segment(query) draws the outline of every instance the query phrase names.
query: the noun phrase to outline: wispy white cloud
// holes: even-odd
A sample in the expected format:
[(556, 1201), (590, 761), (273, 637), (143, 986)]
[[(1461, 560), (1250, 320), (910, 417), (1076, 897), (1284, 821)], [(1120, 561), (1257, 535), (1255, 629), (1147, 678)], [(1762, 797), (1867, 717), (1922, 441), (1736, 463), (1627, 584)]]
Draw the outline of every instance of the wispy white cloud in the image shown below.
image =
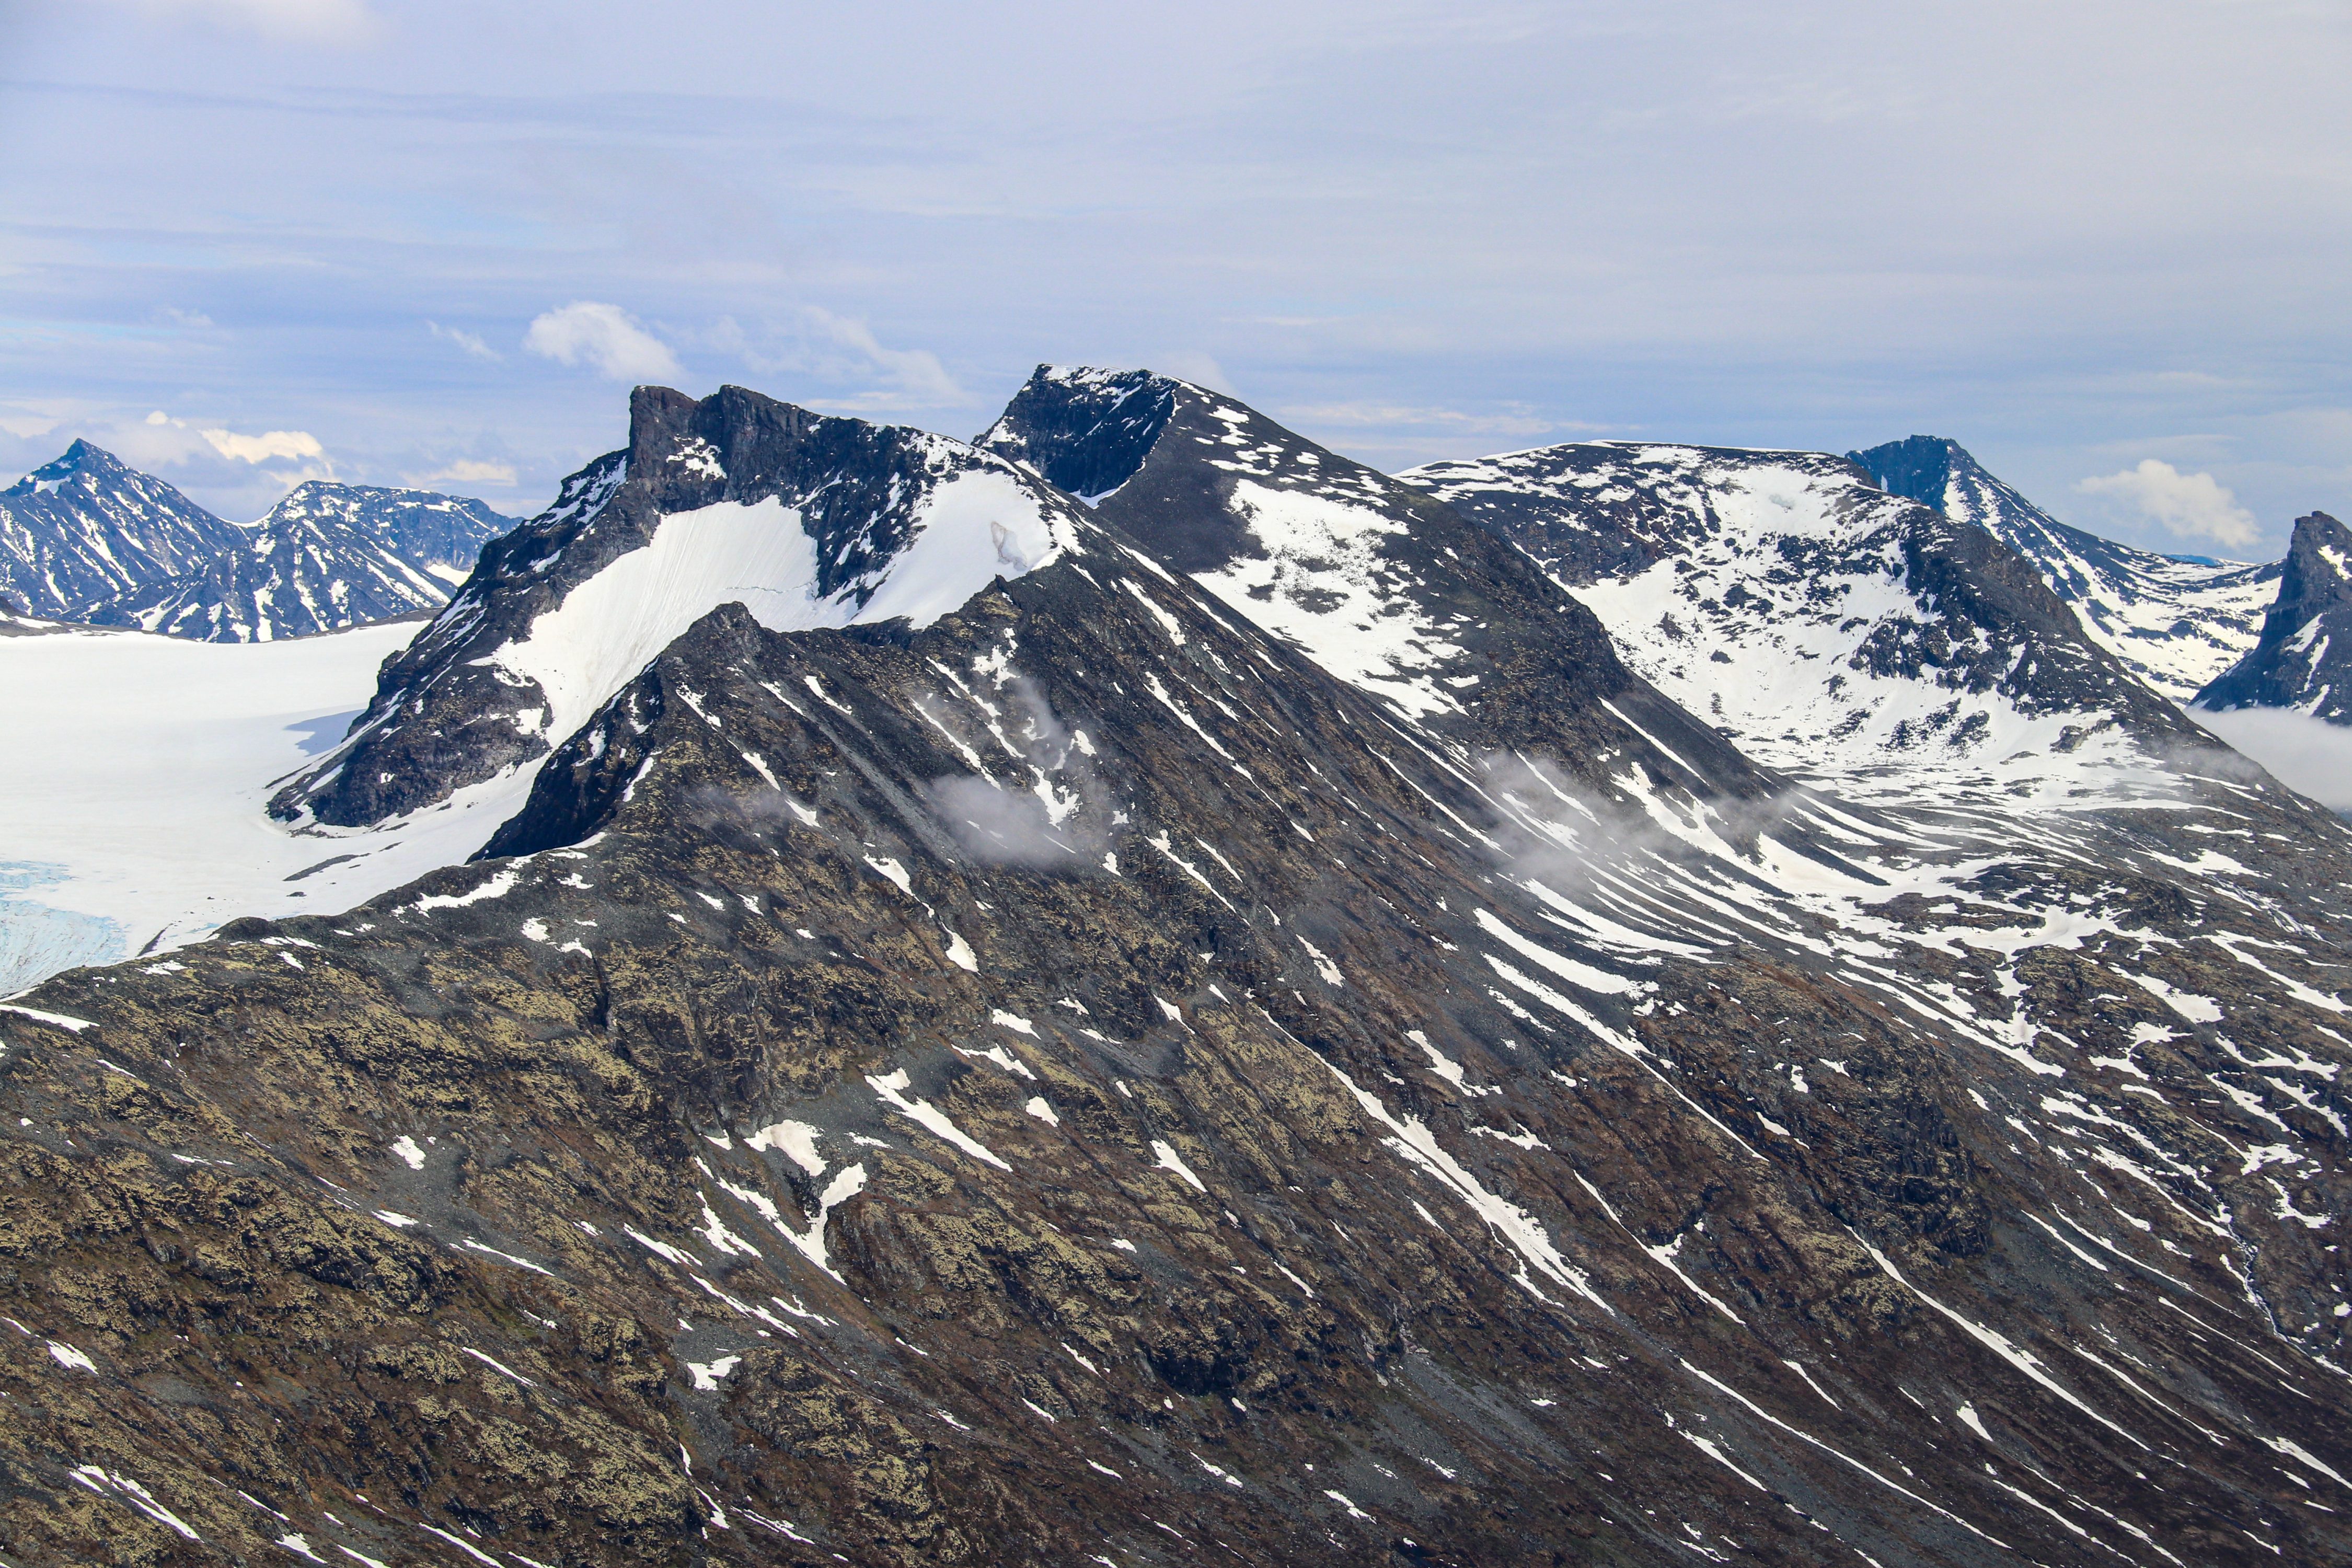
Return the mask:
[(578, 300), (537, 316), (531, 322), (522, 343), (526, 351), (569, 365), (586, 364), (609, 379), (631, 382), (669, 381), (682, 378), (682, 370), (672, 351), (615, 304)]
[(58, 427), (61, 420), (60, 416), (44, 414), (11, 412), (0, 415), (0, 431), (16, 438), (27, 440), (45, 436)]
[(494, 350), (478, 334), (458, 329), (445, 327), (429, 320), (425, 324), (433, 336), (454, 344), (468, 355), (494, 363), (503, 363), (503, 356)]
[(1283, 418), (1302, 425), (1383, 430), (1410, 429), (1452, 430), (1471, 434), (1522, 437), (1571, 429), (1591, 430), (1597, 426), (1572, 426), (1540, 416), (1523, 407), (1484, 411), (1373, 402), (1344, 402), (1285, 406), (1278, 411)]
[(1158, 372), (1227, 395), (1242, 395), (1223, 366), (1213, 355), (1197, 350), (1181, 351), (1154, 355), (1150, 367)]
[(880, 342), (865, 321), (837, 315), (821, 307), (807, 307), (807, 316), (818, 333), (836, 348), (859, 357), (887, 384), (890, 390), (916, 402), (954, 405), (967, 401), (966, 395), (934, 353), (929, 350), (888, 348)]
[(517, 469), (511, 465), (493, 461), (460, 458), (447, 463), (429, 472), (404, 476), (404, 483), (423, 489), (440, 483), (512, 487), (518, 482)]
[(753, 374), (812, 383), (804, 387), (788, 384), (773, 389), (791, 399), (838, 411), (887, 414), (913, 409), (970, 406), (973, 400), (932, 351), (893, 347), (883, 342), (866, 321), (813, 305), (802, 307), (780, 321), (761, 322), (749, 329), (732, 316), (721, 317), (703, 337), (709, 347), (735, 357)]
[(142, 425), (163, 439), (145, 443), (150, 460), (184, 460), (196, 449), (183, 437), (175, 439), (170, 433), (189, 432), (223, 458), (255, 465), (277, 459), (316, 460), (331, 470), (322, 444), (308, 431), (273, 430), (257, 435), (238, 434), (225, 427), (196, 427), (159, 409), (146, 416)]
[(224, 457), (256, 465), (276, 459), (324, 459), (326, 454), (318, 439), (308, 432), (274, 430), (257, 436), (243, 435), (222, 428), (204, 428), (196, 433)]
[(2259, 526), (2252, 514), (2237, 505), (2234, 496), (2208, 472), (2184, 474), (2168, 463), (2147, 458), (2134, 467), (2112, 475), (2084, 479), (2075, 487), (2084, 493), (2115, 497), (2179, 538), (2207, 540), (2232, 547), (2252, 544), (2259, 536)]

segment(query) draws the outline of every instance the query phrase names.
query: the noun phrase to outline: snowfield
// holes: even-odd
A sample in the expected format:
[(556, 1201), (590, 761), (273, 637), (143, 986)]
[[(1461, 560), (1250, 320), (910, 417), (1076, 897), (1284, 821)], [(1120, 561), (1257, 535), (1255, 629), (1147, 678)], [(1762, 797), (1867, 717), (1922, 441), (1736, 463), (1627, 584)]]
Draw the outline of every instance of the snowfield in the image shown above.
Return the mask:
[(521, 801), (529, 773), (495, 781), (413, 821), (348, 836), (289, 832), (262, 811), (272, 783), (332, 746), (373, 690), (377, 666), (417, 630), (408, 622), (265, 644), (215, 644), (124, 631), (9, 620), (0, 639), (0, 994), (8, 994), (67, 966), (113, 961), (194, 941), (230, 918), (337, 911), (471, 853)]

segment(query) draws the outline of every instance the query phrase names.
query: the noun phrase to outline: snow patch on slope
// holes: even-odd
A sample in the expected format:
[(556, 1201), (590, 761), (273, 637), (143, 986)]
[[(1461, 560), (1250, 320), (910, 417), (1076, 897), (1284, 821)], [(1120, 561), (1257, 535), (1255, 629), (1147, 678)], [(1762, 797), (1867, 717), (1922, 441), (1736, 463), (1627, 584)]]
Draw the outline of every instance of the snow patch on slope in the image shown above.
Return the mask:
[(1270, 488), (1244, 480), (1234, 485), (1232, 502), (1250, 521), (1265, 556), (1234, 558), (1214, 571), (1194, 574), (1195, 579), (1261, 626), (1297, 644), (1317, 663), (1342, 681), (1383, 695), (1416, 720), (1460, 709), (1461, 704), (1437, 683), (1432, 667), (1461, 651), (1398, 590), (1397, 567), (1381, 558), (1381, 541), (1406, 531), (1402, 523), (1366, 507), (1299, 490)]

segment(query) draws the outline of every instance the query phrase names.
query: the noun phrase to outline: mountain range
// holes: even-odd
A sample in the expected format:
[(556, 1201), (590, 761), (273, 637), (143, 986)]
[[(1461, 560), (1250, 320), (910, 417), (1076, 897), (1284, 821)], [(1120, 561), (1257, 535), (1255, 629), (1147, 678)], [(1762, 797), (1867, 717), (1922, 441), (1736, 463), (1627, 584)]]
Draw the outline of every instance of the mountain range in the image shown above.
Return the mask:
[(309, 635), (438, 608), (471, 568), (479, 545), (514, 522), (474, 500), (312, 479), (298, 485), (259, 522), (241, 526), (216, 518), (161, 479), (138, 472), (88, 441), (76, 440), (64, 455), (0, 492), (0, 595), (23, 615), (218, 641), (263, 641)]
[[(338, 742), (245, 787), (235, 830), (179, 853), (307, 862), (267, 910), (0, 1003), (0, 1547), (22, 1561), (644, 1563), (2259, 1563), (2352, 1561), (2345, 1170), (2352, 829), (2203, 731), (2176, 700), (2224, 619), (2181, 613), (2119, 654), (2123, 576), (2074, 584), (1982, 520), (1885, 488), (1853, 458), (1586, 442), (1382, 476), (1212, 390), (1143, 371), (1042, 367), (975, 441), (820, 415), (744, 390), (635, 393), (628, 440), (484, 552), (463, 588), (378, 669)], [(2329, 671), (2342, 533), (2311, 522), (2241, 654)], [(18, 680), (168, 639), (33, 627), (0, 642), (0, 680)], [(439, 832), (450, 851), (422, 875), (389, 851)]]

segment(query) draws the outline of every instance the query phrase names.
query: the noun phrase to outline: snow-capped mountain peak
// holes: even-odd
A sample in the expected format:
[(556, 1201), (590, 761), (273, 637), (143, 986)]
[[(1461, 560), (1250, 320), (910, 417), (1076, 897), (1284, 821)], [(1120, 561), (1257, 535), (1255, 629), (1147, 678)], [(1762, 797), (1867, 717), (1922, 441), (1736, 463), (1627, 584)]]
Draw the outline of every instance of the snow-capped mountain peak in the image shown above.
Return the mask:
[(1307, 439), (1229, 395), (1148, 372), (1040, 366), (983, 440), (1040, 470), (1090, 488), (1095, 517), (1139, 546), (1144, 556), (1213, 595), (1222, 613), (1251, 623), (1420, 729), (1467, 773), (1512, 753), (1570, 757), (1579, 789), (1633, 816), (1685, 813), (1701, 824), (1727, 803), (1767, 798), (1783, 787), (1621, 661), (1601, 623), (1509, 542), (1415, 489)]
[(2032, 563), (2055, 594), (2073, 606), (2089, 637), (2159, 691), (2178, 702), (2187, 702), (2251, 647), (2271, 600), (2281, 566), (2168, 556), (2108, 541), (2059, 521), (1987, 470), (1958, 443), (1943, 437), (1915, 436), (1849, 455), (1885, 490), (1923, 502), (1958, 521), (1981, 525)]
[(779, 631), (898, 621), (925, 626), (999, 577), (1016, 577), (1054, 561), (1088, 529), (1081, 510), (1050, 486), (995, 455), (940, 435), (820, 415), (733, 386), (698, 401), (665, 388), (639, 387), (632, 398), (631, 443), (572, 477), (551, 510), (490, 545), (467, 585), (384, 673), (348, 745), (272, 803), (279, 816), (347, 826), (373, 823), (503, 776), (560, 742), (686, 628), (721, 605), (741, 602), (759, 624)]
[(2187, 731), (2184, 721), (2091, 641), (2022, 560), (1985, 531), (1879, 489), (1852, 462), (1826, 454), (1605, 442), (1573, 443), (1476, 460), (1430, 464), (1402, 476), (1516, 542), (1601, 616), (1630, 664), (1683, 706), (1716, 724), (1750, 757), (1798, 778), (1835, 779), (1843, 791), (1902, 797), (1929, 787), (1949, 800), (2069, 794), (2084, 767), (2130, 769)]
[(292, 489), (254, 528), (259, 531), (304, 524), (373, 542), (386, 554), (453, 586), (463, 582), (488, 540), (513, 526), (517, 520), (501, 514), (477, 500), (415, 489), (363, 486), (328, 480), (307, 480)]
[(436, 610), (447, 600), (451, 580), (462, 581), (482, 543), (512, 523), (478, 500), (419, 491), (310, 480), (292, 490), (259, 521), (238, 528), (241, 546), (164, 581), (142, 585), (87, 608), (81, 619), (213, 641), (271, 641)]
[(32, 615), (215, 641), (266, 641), (327, 631), (434, 609), (446, 600), (450, 580), (462, 580), (481, 543), (511, 523), (479, 501), (422, 491), (310, 481), (299, 486), (258, 522), (241, 526), (216, 517), (161, 479), (137, 471), (86, 440), (76, 439), (63, 455), (0, 492), (0, 591)]
[(128, 483), (135, 474), (111, 454), (81, 438), (75, 438), (64, 454), (26, 475), (0, 494), (18, 496), (53, 493), (71, 482), (93, 489)]
[(29, 473), (0, 493), (0, 590), (30, 615), (69, 619), (88, 619), (88, 610), (118, 595), (194, 569), (242, 547), (240, 532), (162, 480), (130, 468), (110, 453), (79, 438), (59, 458)]

